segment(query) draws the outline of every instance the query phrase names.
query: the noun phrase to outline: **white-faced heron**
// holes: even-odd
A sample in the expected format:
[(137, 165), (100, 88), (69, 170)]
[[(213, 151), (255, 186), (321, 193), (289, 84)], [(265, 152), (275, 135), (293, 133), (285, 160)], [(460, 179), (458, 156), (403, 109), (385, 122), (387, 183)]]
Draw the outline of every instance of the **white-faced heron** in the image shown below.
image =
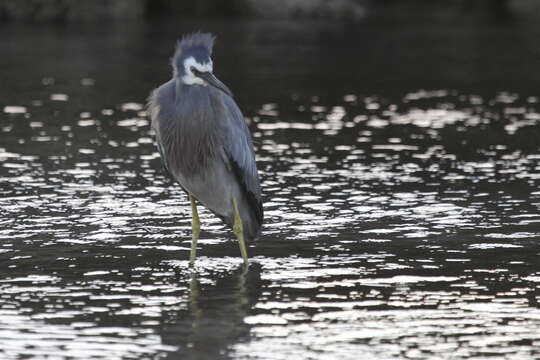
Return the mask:
[(245, 240), (254, 239), (259, 233), (263, 219), (261, 191), (251, 136), (242, 114), (232, 97), (230, 90), (212, 74), (213, 66), (211, 57), (214, 40), (214, 35), (203, 33), (194, 33), (183, 37), (178, 43), (172, 60), (173, 78), (153, 91), (150, 96), (148, 105), (158, 149), (166, 169), (188, 194), (191, 203), (192, 221), (192, 243), (190, 255), (190, 266), (193, 266), (196, 256), (196, 247), (200, 232), (200, 223), (196, 205), (198, 200), (231, 227), (238, 239), (241, 253), (245, 264), (248, 260)]

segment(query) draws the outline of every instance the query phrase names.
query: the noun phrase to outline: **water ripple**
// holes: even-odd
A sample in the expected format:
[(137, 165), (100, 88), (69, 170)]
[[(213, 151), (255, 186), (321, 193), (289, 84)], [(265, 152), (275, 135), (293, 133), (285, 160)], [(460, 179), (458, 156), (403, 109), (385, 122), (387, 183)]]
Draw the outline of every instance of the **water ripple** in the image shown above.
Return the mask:
[[(0, 354), (7, 359), (34, 357), (97, 359), (157, 358), (203, 351), (211, 339), (217, 357), (224, 353), (239, 359), (331, 358), (357, 359), (359, 352), (370, 358), (479, 358), (496, 355), (502, 358), (535, 358), (540, 343), (539, 284), (538, 261), (540, 153), (528, 134), (540, 126), (538, 101), (505, 92), (489, 98), (447, 90), (415, 92), (393, 101), (377, 96), (346, 95), (333, 101), (299, 97), (258, 107), (248, 119), (253, 129), (264, 189), (266, 222), (262, 238), (249, 246), (253, 264), (248, 271), (241, 271), (238, 247), (231, 232), (209, 212), (201, 208), (203, 228), (196, 270), (187, 269), (191, 230), (189, 204), (184, 194), (163, 172), (145, 111), (139, 102), (125, 102), (101, 109), (78, 109), (74, 116), (51, 120), (40, 111), (50, 107), (63, 114), (77, 97), (56, 90), (50, 78), (39, 106), (31, 102), (3, 107), (1, 133), (4, 140), (0, 149), (0, 270)], [(93, 82), (83, 81), (81, 86), (90, 87)]]

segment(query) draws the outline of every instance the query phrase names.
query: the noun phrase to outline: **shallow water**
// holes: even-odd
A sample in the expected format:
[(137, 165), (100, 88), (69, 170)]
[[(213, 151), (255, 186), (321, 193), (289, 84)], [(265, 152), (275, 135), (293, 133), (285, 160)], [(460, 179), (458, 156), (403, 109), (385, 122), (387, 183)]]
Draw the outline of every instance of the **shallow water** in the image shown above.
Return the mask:
[[(0, 352), (1, 358), (102, 359), (190, 358), (285, 359), (335, 359), (443, 358), (531, 358), (540, 356), (540, 243), (540, 200), (539, 99), (524, 92), (499, 92), (487, 96), (455, 90), (415, 91), (392, 89), (396, 94), (334, 91), (318, 97), (316, 84), (288, 93), (255, 95), (240, 91), (238, 96), (253, 131), (264, 193), (266, 221), (262, 237), (250, 245), (251, 266), (244, 271), (232, 233), (207, 211), (202, 210), (203, 233), (195, 272), (187, 268), (191, 226), (187, 198), (163, 172), (143, 106), (144, 95), (161, 80), (148, 74), (114, 93), (114, 71), (92, 78), (81, 64), (67, 70), (64, 78), (27, 75), (24, 80), (35, 84), (27, 92), (7, 92), (0, 116)], [(167, 66), (165, 49), (163, 54), (146, 67)], [(43, 48), (60, 46), (53, 36)], [(127, 58), (139, 55), (139, 50), (127, 54), (113, 53)], [(25, 30), (9, 29), (22, 40)], [(116, 45), (114, 36), (104, 45)]]

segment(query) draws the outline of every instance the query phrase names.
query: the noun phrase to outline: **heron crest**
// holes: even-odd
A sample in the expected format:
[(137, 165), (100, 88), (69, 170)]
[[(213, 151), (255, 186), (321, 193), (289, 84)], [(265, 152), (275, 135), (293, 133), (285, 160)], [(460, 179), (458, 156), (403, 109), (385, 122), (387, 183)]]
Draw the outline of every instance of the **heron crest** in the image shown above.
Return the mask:
[(181, 58), (185, 52), (191, 49), (195, 49), (206, 50), (207, 54), (211, 56), (215, 38), (215, 36), (209, 33), (196, 32), (190, 34), (184, 35), (181, 40), (178, 41), (174, 56), (174, 60), (175, 59)]

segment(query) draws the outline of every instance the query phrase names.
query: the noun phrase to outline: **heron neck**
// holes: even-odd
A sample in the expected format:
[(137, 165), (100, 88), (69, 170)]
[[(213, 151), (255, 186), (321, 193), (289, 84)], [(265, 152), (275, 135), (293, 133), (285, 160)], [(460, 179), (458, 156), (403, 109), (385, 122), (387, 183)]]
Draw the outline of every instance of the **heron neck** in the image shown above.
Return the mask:
[(184, 83), (184, 82), (182, 79), (181, 75), (179, 75), (175, 77), (175, 89), (177, 94), (180, 94), (186, 91), (189, 85)]

